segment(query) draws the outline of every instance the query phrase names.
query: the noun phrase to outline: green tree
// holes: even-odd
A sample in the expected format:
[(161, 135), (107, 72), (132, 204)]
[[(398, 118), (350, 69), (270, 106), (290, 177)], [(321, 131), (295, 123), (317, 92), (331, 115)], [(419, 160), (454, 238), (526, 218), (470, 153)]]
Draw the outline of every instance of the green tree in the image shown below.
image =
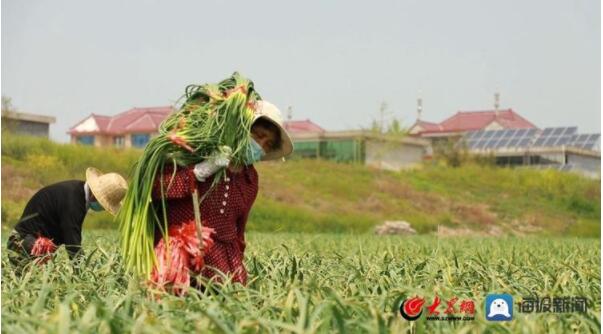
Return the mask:
[(10, 97), (2, 95), (1, 100), (1, 108), (2, 112), (12, 112), (16, 111), (12, 104), (12, 100)]
[(388, 129), (388, 133), (391, 134), (398, 134), (402, 132), (402, 128), (399, 121), (397, 121), (399, 120), (394, 118), (390, 124)]
[(14, 130), (15, 124), (15, 123), (4, 117), (7, 113), (11, 113), (17, 111), (12, 104), (12, 100), (10, 97), (2, 95), (1, 100), (2, 128), (1, 126), (2, 131), (7, 132)]
[(371, 132), (378, 134), (382, 133), (381, 132), (381, 130), (379, 124), (376, 119), (373, 119), (371, 126)]

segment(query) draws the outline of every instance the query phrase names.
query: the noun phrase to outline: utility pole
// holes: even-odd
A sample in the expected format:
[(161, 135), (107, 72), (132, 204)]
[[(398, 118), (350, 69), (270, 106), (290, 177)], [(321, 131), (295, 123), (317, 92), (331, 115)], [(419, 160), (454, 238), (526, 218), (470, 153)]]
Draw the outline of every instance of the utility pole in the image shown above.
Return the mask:
[(420, 90), (418, 95), (417, 102), (417, 122), (421, 120), (421, 116), (423, 108), (422, 103), (421, 91)]
[(293, 111), (292, 110), (292, 106), (288, 106), (286, 114), (287, 120), (284, 124), (285, 129), (288, 130), (289, 124), (292, 120), (292, 115)]
[(387, 104), (384, 100), (381, 104), (379, 111), (380, 111), (380, 118), (379, 129), (380, 133), (384, 133), (385, 111), (386, 113), (387, 105)]
[(499, 116), (499, 109), (500, 103), (499, 105), (500, 100), (500, 96), (499, 92), (495, 92), (494, 97), (494, 101), (495, 115), (497, 119)]

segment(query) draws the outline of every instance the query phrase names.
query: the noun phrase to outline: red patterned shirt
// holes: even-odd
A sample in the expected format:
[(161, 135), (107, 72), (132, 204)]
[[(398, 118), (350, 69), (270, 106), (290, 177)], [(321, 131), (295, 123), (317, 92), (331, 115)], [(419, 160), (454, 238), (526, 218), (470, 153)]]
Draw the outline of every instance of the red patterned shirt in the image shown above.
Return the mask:
[[(258, 175), (254, 167), (250, 165), (243, 168), (242, 172), (234, 173), (227, 169), (227, 175), (207, 195), (201, 203), (201, 219), (204, 225), (215, 229), (214, 240), (214, 245), (204, 256), (205, 266), (200, 273), (204, 276), (222, 282), (221, 278), (212, 267), (233, 276), (233, 282), (239, 282), (245, 286), (247, 279), (247, 273), (243, 263), (245, 246), (244, 232), (249, 212), (256, 198), (258, 189)], [(201, 199), (206, 194), (213, 180), (213, 176), (204, 182), (198, 182), (192, 171), (194, 166), (178, 168), (172, 180), (173, 169), (166, 167), (163, 174), (164, 194), (166, 198), (168, 224), (179, 224), (194, 220), (194, 213), (191, 194), (195, 186)], [(159, 212), (161, 212), (161, 201), (157, 200), (161, 197), (159, 177), (154, 182), (153, 198)]]

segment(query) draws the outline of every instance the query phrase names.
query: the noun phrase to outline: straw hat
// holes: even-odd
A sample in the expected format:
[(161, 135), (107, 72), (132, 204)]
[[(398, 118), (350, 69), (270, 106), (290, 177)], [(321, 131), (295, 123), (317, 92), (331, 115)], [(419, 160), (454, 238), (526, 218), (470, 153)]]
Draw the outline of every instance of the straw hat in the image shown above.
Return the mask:
[(121, 202), (125, 196), (127, 189), (127, 182), (122, 176), (116, 173), (111, 173), (103, 174), (95, 168), (89, 167), (86, 171), (86, 181), (93, 195), (103, 207), (105, 209), (113, 215), (116, 215), (121, 206)]
[(283, 127), (283, 123), (280, 110), (274, 105), (269, 102), (264, 100), (256, 101), (256, 105), (253, 122), (260, 118), (264, 118), (274, 124), (280, 130), (281, 146), (277, 149), (266, 153), (262, 160), (262, 161), (279, 159), (279, 158), (287, 156), (293, 152), (293, 145), (289, 135)]

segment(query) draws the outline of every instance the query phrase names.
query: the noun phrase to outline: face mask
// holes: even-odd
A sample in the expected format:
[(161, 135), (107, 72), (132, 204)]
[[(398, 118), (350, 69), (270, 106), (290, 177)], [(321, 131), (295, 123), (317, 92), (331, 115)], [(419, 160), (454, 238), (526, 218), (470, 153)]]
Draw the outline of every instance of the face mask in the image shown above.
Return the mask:
[(261, 146), (252, 138), (251, 137), (249, 148), (248, 146), (247, 154), (245, 162), (248, 166), (258, 161), (260, 161), (265, 154), (265, 152)]
[(92, 210), (97, 212), (102, 211), (105, 209), (99, 204), (101, 203), (94, 201), (92, 203), (91, 201), (89, 205)]

